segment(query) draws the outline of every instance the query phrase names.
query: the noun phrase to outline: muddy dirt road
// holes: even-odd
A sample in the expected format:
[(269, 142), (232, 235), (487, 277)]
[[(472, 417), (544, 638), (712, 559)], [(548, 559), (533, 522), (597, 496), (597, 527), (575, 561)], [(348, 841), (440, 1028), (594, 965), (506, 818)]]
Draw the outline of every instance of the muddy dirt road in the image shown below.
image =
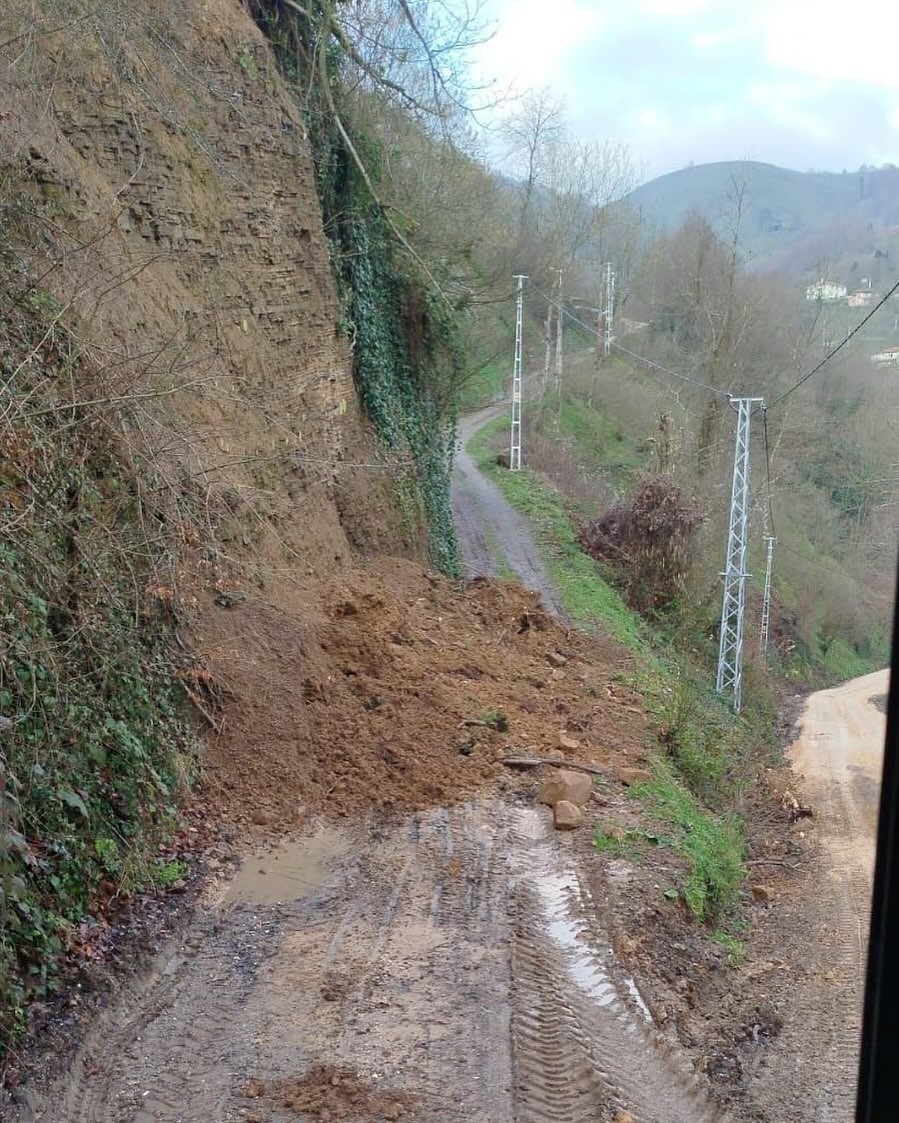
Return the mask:
[(886, 718), (874, 701), (888, 690), (888, 670), (810, 696), (801, 721), (801, 733), (789, 754), (794, 770), (802, 778), (803, 800), (815, 810), (806, 831), (818, 844), (819, 854), (796, 900), (785, 905), (785, 927), (793, 932), (793, 987), (780, 1036), (763, 1056), (757, 1071), (747, 1080), (751, 1101), (764, 1111), (763, 1118), (789, 1123), (849, 1123), (853, 1116), (881, 767)]
[(609, 1123), (625, 1108), (640, 1123), (699, 1123), (717, 1118), (692, 1084), (686, 1064), (658, 1046), (638, 992), (612, 958), (574, 850), (585, 840), (553, 834), (548, 811), (510, 802), (479, 803), (416, 814), (399, 825), (373, 821), (345, 833), (324, 825), (247, 861), (235, 879), (213, 891), (193, 926), (99, 1022), (85, 1042), (71, 1076), (24, 1108), (18, 1119), (51, 1123), (277, 1123), (309, 1119), (369, 1121), (400, 1118), (431, 1123)]
[(503, 560), (526, 588), (539, 592), (545, 604), (561, 619), (566, 618), (561, 603), (531, 534), (529, 523), (508, 504), (497, 487), (479, 472), (465, 446), (477, 429), (507, 410), (508, 406), (503, 402), (462, 418), (459, 427), (459, 446), (455, 456), (452, 486), (452, 501), (460, 551), (467, 576), (496, 576)]

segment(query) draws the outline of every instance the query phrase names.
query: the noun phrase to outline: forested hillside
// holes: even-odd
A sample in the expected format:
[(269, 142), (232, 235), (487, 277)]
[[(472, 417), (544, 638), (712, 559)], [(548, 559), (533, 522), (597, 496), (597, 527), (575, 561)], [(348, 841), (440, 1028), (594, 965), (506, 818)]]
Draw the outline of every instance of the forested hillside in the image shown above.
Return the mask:
[(693, 210), (711, 221), (718, 233), (728, 240), (738, 228), (742, 253), (747, 260), (787, 266), (799, 276), (842, 253), (850, 240), (873, 235), (892, 247), (899, 216), (899, 169), (889, 166), (837, 173), (813, 171), (801, 172), (751, 160), (692, 165), (652, 180), (636, 188), (628, 197), (650, 231), (674, 231)]

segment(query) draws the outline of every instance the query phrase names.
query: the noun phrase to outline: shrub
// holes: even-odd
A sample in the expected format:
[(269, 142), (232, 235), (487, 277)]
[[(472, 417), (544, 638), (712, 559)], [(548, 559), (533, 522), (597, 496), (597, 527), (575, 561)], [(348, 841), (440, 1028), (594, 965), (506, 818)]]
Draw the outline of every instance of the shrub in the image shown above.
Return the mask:
[(659, 475), (645, 479), (636, 490), (629, 503), (616, 505), (600, 518), (589, 523), (581, 529), (579, 537), (582, 546), (593, 558), (612, 567), (621, 583), (630, 607), (648, 616), (670, 606), (683, 590), (693, 561), (692, 536), (704, 520), (704, 515), (692, 502), (686, 499), (670, 476)]

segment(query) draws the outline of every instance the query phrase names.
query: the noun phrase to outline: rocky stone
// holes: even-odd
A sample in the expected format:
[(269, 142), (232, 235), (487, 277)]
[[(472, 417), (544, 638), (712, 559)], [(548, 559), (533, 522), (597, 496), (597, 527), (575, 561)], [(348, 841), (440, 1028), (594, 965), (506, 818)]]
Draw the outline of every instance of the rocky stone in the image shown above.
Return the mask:
[(585, 805), (589, 799), (592, 789), (592, 783), (589, 776), (581, 772), (565, 770), (557, 770), (545, 779), (538, 793), (538, 802), (549, 806), (553, 806), (560, 801), (567, 801), (579, 806)]
[(573, 830), (579, 827), (583, 820), (583, 813), (580, 807), (566, 800), (560, 800), (553, 806), (553, 817), (555, 829), (560, 830)]
[(761, 903), (769, 903), (773, 898), (774, 894), (770, 887), (763, 885), (757, 884), (751, 886), (751, 893), (754, 900)]
[(270, 824), (272, 818), (269, 812), (261, 809), (257, 809), (251, 813), (251, 822), (255, 825), (264, 826)]
[(618, 779), (620, 783), (626, 786), (630, 786), (637, 783), (642, 783), (650, 781), (652, 777), (651, 773), (648, 769), (638, 768), (620, 768), (618, 771)]
[(551, 650), (546, 653), (546, 657), (550, 664), (555, 667), (562, 667), (566, 665), (568, 661), (566, 657), (556, 650)]
[(558, 742), (559, 748), (565, 751), (572, 751), (577, 750), (580, 746), (579, 741), (564, 731), (560, 731)]

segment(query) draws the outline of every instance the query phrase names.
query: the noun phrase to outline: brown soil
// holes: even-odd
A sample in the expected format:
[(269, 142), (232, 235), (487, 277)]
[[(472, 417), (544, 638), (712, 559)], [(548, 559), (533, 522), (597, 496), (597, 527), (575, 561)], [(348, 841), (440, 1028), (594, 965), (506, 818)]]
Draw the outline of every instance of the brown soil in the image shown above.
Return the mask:
[[(222, 731), (209, 744), (203, 790), (211, 811), (241, 825), (286, 829), (314, 809), (341, 816), (373, 805), (388, 810), (404, 810), (454, 802), (497, 785), (515, 785), (517, 775), (498, 761), (505, 755), (559, 753), (575, 760), (598, 762), (613, 775), (617, 765), (641, 761), (648, 726), (632, 692), (614, 681), (628, 662), (613, 646), (567, 630), (547, 615), (536, 596), (514, 585), (475, 580), (462, 589), (409, 563), (393, 560), (343, 572), (333, 579), (281, 592), (276, 606), (253, 596), (226, 609), (207, 603), (199, 628), (205, 667), (225, 700)], [(563, 754), (558, 748), (563, 731), (580, 746)]]
[[(261, 1093), (277, 1105), (299, 1115), (305, 1115), (317, 1120), (330, 1121), (354, 1120), (362, 1117), (373, 1120), (397, 1120), (408, 1113), (414, 1102), (411, 1096), (375, 1089), (351, 1069), (330, 1065), (316, 1065), (302, 1078), (292, 1081), (281, 1081), (268, 1090)], [(251, 1091), (257, 1091), (254, 1084)]]

